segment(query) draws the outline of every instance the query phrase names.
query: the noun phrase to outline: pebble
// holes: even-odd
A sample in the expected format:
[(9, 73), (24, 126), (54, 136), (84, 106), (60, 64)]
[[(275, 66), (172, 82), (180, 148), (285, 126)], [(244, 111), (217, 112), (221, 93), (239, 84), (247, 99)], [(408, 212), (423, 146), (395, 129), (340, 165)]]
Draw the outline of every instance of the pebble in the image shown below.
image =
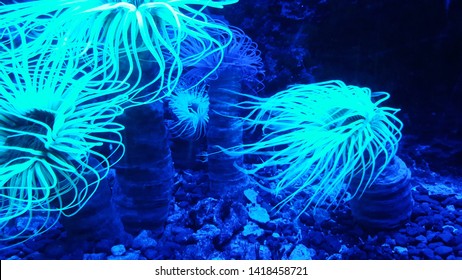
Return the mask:
[(428, 245), (428, 246), (430, 249), (434, 249), (436, 248), (445, 245), (441, 242), (433, 242)]
[(149, 236), (149, 232), (147, 230), (143, 230), (138, 236), (134, 238), (132, 245), (133, 248), (136, 249), (147, 248), (152, 247), (156, 247), (157, 245), (157, 241)]
[(315, 251), (312, 249), (308, 249), (305, 245), (301, 244), (298, 244), (291, 253), (289, 257), (289, 260), (311, 260), (313, 255), (315, 255)]
[(259, 205), (252, 205), (254, 206), (250, 206), (248, 210), (249, 218), (255, 221), (263, 224), (269, 222), (270, 220), (269, 214), (268, 214), (267, 210)]
[(434, 252), (442, 257), (445, 257), (452, 253), (453, 251), (454, 250), (450, 247), (446, 246), (439, 246), (435, 248)]
[(124, 245), (122, 244), (118, 244), (120, 245), (116, 245), (111, 248), (111, 253), (115, 256), (122, 256), (126, 251), (126, 249)]
[(423, 243), (427, 243), (427, 238), (425, 236), (421, 235), (420, 235), (416, 237), (415, 236), (415, 240), (417, 240), (419, 242)]
[(256, 224), (250, 221), (247, 225), (244, 226), (244, 229), (242, 233), (244, 237), (245, 236), (254, 235), (258, 237), (264, 234), (264, 230), (262, 229)]
[(403, 234), (399, 233), (397, 233), (394, 235), (394, 239), (396, 243), (396, 245), (401, 246), (406, 246), (407, 244), (407, 237)]
[(426, 233), (425, 232), (425, 229), (423, 227), (413, 224), (415, 225), (413, 225), (409, 228), (407, 229), (407, 233), (411, 236), (416, 236), (422, 234)]
[(146, 258), (139, 256), (141, 255), (140, 251), (129, 251), (131, 252), (127, 252), (123, 255), (118, 255), (110, 256), (106, 259), (111, 260), (142, 260)]
[(84, 254), (83, 259), (86, 260), (105, 260), (107, 256), (106, 255), (105, 253), (92, 253), (88, 254)]
[(428, 248), (423, 248), (421, 251), (425, 258), (426, 259), (434, 259), (434, 254), (433, 250), (432, 250)]
[(259, 259), (264, 260), (270, 260), (272, 259), (272, 255), (270, 250), (267, 246), (263, 245), (260, 245), (259, 250)]
[(453, 239), (453, 235), (448, 232), (444, 232), (438, 235), (439, 239), (443, 241), (446, 245), (447, 244)]
[(399, 246), (395, 246), (393, 249), (393, 251), (399, 254), (399, 255), (406, 256), (408, 255), (408, 249), (404, 247)]

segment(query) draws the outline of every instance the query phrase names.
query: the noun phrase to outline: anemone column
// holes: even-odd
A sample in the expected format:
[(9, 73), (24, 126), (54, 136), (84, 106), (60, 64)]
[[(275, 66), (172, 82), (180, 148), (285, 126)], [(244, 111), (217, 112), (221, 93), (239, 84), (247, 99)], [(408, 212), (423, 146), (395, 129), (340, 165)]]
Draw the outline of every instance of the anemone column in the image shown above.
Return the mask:
[(173, 184), (173, 165), (168, 144), (167, 130), (163, 120), (163, 104), (159, 102), (148, 105), (127, 109), (122, 121), (126, 128), (124, 132), (124, 140), (126, 147), (126, 152), (122, 161), (117, 167), (117, 175), (118, 183), (115, 188), (114, 196), (126, 231), (132, 234), (137, 234), (143, 229), (153, 230), (162, 228), (163, 224), (167, 217), (171, 188)]
[(238, 95), (230, 93), (230, 91), (241, 92), (241, 86), (242, 74), (237, 70), (230, 67), (220, 73), (220, 78), (210, 82), (209, 95), (210, 100), (209, 115), (209, 127), (207, 132), (208, 150), (208, 170), (211, 193), (219, 195), (234, 193), (240, 186), (246, 182), (246, 175), (235, 168), (235, 164), (241, 165), (243, 161), (243, 155), (231, 155), (220, 152), (219, 146), (225, 149), (235, 147), (242, 145), (242, 141), (243, 129), (242, 124), (237, 118), (239, 114), (235, 107), (229, 105), (238, 103)]
[[(238, 102), (243, 90), (255, 93), (259, 88), (263, 74), (263, 65), (257, 45), (241, 30), (235, 27), (230, 27), (232, 34), (231, 42), (223, 51), (222, 63), (216, 71), (216, 75), (208, 79), (210, 104), (209, 109), (209, 125), (207, 133), (208, 151), (208, 169), (211, 193), (219, 196), (228, 195), (232, 196), (237, 191), (247, 182), (247, 176), (235, 167), (243, 164), (243, 154), (235, 153), (225, 153), (221, 151), (230, 149), (236, 151), (240, 150), (243, 144), (243, 124), (239, 117)], [(209, 67), (216, 64), (208, 63)]]

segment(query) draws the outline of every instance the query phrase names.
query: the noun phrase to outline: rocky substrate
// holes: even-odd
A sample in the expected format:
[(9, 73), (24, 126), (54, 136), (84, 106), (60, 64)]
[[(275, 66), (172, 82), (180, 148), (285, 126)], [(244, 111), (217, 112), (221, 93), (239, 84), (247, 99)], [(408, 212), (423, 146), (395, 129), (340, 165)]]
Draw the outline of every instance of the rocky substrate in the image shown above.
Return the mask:
[(415, 166), (411, 162), (414, 205), (412, 216), (408, 222), (398, 229), (385, 231), (374, 231), (363, 228), (354, 221), (347, 203), (341, 205), (333, 210), (318, 209), (315, 213), (308, 211), (297, 218), (303, 205), (297, 200), (277, 211), (271, 209), (281, 199), (251, 185), (246, 188), (241, 198), (209, 198), (206, 193), (207, 177), (203, 171), (181, 171), (176, 176), (176, 187), (169, 217), (163, 233), (144, 230), (136, 237), (129, 238), (121, 244), (112, 244), (108, 240), (70, 242), (59, 224), (48, 232), (24, 243), (7, 250), (0, 251), (0, 259), (197, 259), (201, 260), (220, 259), (411, 259), (462, 259), (462, 196), (460, 179), (439, 175)]

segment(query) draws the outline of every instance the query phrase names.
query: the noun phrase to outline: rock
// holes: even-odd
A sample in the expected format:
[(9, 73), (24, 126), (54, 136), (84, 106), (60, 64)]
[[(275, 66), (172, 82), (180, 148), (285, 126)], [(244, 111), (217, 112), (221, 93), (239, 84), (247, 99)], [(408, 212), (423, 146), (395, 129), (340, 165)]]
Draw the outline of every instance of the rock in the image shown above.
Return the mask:
[(267, 246), (263, 245), (260, 245), (259, 250), (259, 259), (264, 260), (270, 260), (272, 259), (272, 255), (270, 250)]
[(300, 216), (300, 222), (305, 225), (307, 226), (311, 226), (315, 225), (315, 221), (314, 216), (306, 212)]
[(204, 246), (201, 244), (196, 244), (192, 245), (187, 245), (182, 253), (178, 252), (178, 257), (176, 258), (186, 259), (203, 260), (207, 259), (208, 254), (212, 253), (211, 252), (210, 248), (211, 249), (210, 245), (206, 245)]
[(385, 244), (390, 245), (388, 246), (394, 247), (396, 245), (396, 241), (392, 238), (388, 236), (387, 236), (385, 240)]
[(407, 256), (408, 254), (408, 249), (404, 247), (399, 246), (395, 246), (393, 249), (393, 251), (401, 256)]
[(311, 260), (312, 258), (316, 253), (314, 250), (315, 249), (308, 249), (305, 245), (301, 244), (298, 244), (291, 253), (289, 257), (289, 260)]
[(440, 246), (441, 246), (445, 245), (441, 242), (433, 242), (429, 244), (428, 245), (429, 248), (434, 250), (436, 248)]
[(251, 259), (255, 260), (256, 258), (256, 253), (255, 246), (259, 243), (253, 244), (244, 239), (242, 239), (238, 236), (237, 238), (233, 238), (230, 242), (226, 247), (225, 249), (228, 253), (227, 259)]
[(127, 252), (123, 255), (116, 255), (110, 256), (109, 255), (108, 260), (138, 260), (145, 259), (144, 257), (140, 257), (141, 254), (140, 251), (129, 251), (131, 252)]
[(154, 260), (159, 258), (159, 253), (155, 248), (149, 247), (151, 248), (148, 248), (143, 251), (143, 255), (149, 260)]
[(322, 232), (316, 231), (312, 230), (314, 231), (309, 231), (307, 235), (307, 240), (311, 240), (309, 241), (313, 243), (311, 244), (319, 245), (323, 244), (325, 240), (324, 236)]
[(416, 236), (425, 233), (425, 229), (422, 227), (414, 224), (409, 228), (407, 230), (408, 235), (412, 236)]
[(427, 242), (427, 238), (425, 236), (421, 235), (420, 235), (416, 237), (415, 236), (415, 240), (422, 243), (426, 244)]
[(177, 231), (177, 232), (176, 236), (175, 234), (173, 240), (178, 243), (181, 244), (185, 244), (189, 242), (192, 238), (192, 236), (194, 232), (192, 229), (188, 228), (184, 228), (180, 231)]
[(220, 229), (215, 226), (216, 225), (211, 224), (207, 224), (205, 225), (195, 233), (193, 234), (193, 238), (197, 241), (208, 239), (206, 240), (212, 240), (212, 239), (220, 234)]
[(104, 253), (94, 253), (90, 254), (84, 254), (83, 259), (86, 260), (105, 260), (106, 258), (106, 254)]
[(413, 218), (422, 216), (426, 216), (427, 214), (426, 210), (422, 206), (421, 204), (417, 204), (413, 209), (412, 216)]
[(434, 251), (435, 253), (442, 257), (446, 257), (447, 256), (453, 252), (453, 249), (451, 247), (445, 246), (438, 246), (440, 247), (436, 247)]
[(394, 239), (397, 245), (400, 246), (406, 246), (407, 244), (407, 237), (403, 234), (399, 233), (395, 233), (397, 234), (394, 234)]
[(149, 236), (149, 232), (147, 230), (143, 230), (138, 236), (134, 238), (132, 246), (135, 249), (147, 248), (152, 247), (156, 247), (157, 245), (157, 241)]
[(327, 210), (320, 208), (318, 210), (317, 208), (313, 215), (313, 217), (315, 221), (315, 223), (319, 225), (326, 221), (330, 220), (330, 214)]
[(448, 244), (452, 239), (453, 241), (453, 235), (450, 233), (446, 231), (438, 235), (438, 238), (444, 242), (446, 244)]
[(244, 191), (244, 195), (249, 201), (250, 202), (254, 204), (257, 204), (257, 200), (258, 194), (255, 190), (251, 189), (247, 189)]
[(254, 205), (249, 207), (248, 212), (250, 219), (263, 224), (269, 222), (270, 220), (269, 214), (268, 214), (267, 210), (263, 208), (259, 205)]
[(413, 196), (414, 200), (417, 202), (423, 203), (426, 202), (430, 204), (434, 204), (438, 203), (438, 202), (426, 195), (423, 195), (417, 194)]
[(427, 248), (427, 244), (423, 243), (418, 243), (416, 247), (418, 249), (420, 249)]
[(421, 259), (419, 258), (420, 252), (420, 250), (413, 246), (411, 246), (407, 248), (408, 250), (408, 255), (410, 256), (414, 256), (418, 257), (415, 259)]
[(336, 253), (331, 255), (326, 259), (331, 260), (340, 260), (342, 259), (342, 255), (338, 253)]
[(441, 226), (443, 225), (444, 217), (440, 214), (436, 214), (434, 215), (430, 215), (428, 218), (430, 222), (433, 226)]
[(435, 241), (435, 240), (438, 235), (439, 234), (432, 231), (428, 231), (426, 235), (426, 237), (428, 242), (432, 242)]
[(441, 202), (448, 198), (448, 195), (444, 194), (440, 194), (436, 193), (437, 194), (430, 194), (429, 196), (430, 198), (439, 202)]
[(434, 254), (433, 250), (432, 250), (428, 248), (423, 248), (421, 251), (421, 252), (425, 258), (426, 259), (434, 259)]
[(264, 230), (262, 229), (256, 224), (250, 221), (249, 222), (244, 228), (243, 232), (242, 232), (244, 236), (254, 235), (258, 237), (264, 234)]
[(118, 244), (120, 245), (116, 245), (111, 248), (111, 253), (115, 256), (122, 256), (126, 251), (126, 249), (124, 245), (122, 244)]

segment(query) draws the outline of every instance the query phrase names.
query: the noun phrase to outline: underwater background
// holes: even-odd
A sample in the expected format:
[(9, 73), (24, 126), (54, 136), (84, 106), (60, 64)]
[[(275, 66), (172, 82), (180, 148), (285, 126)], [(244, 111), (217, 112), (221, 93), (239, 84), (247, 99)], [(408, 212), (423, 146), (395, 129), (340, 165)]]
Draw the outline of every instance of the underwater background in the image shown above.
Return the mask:
[[(237, 39), (237, 47), (225, 50), (221, 68), (199, 61), (184, 66), (183, 76), (191, 84), (173, 83), (166, 96), (153, 101), (140, 92), (144, 105), (123, 108), (114, 120), (125, 128), (119, 130), (125, 150), (118, 160), (107, 167), (107, 173), (89, 198), (77, 206), (78, 212), (31, 210), (10, 219), (12, 203), (5, 198), (11, 196), (6, 168), (11, 160), (1, 160), (2, 203), (0, 259), (81, 259), (92, 260), (189, 259), (200, 260), (223, 259), (277, 260), (310, 259), (462, 259), (462, 2), (445, 0), (373, 1), (350, 0), (230, 1), (220, 9), (209, 7), (200, 12), (229, 26)], [(323, 144), (309, 142), (314, 136), (308, 128), (306, 134), (295, 134), (307, 123), (302, 121), (285, 128), (286, 123), (310, 112), (306, 96), (330, 90), (370, 96), (367, 101), (350, 99), (343, 105), (359, 110), (371, 107), (365, 114), (382, 113), (386, 115), (371, 148), (362, 148), (349, 139), (325, 145), (327, 160), (322, 168), (308, 160), (319, 155)], [(332, 119), (341, 119), (347, 135), (358, 121), (368, 118), (358, 113), (344, 116), (346, 108), (333, 112), (326, 109)], [(109, 139), (92, 155), (111, 154), (118, 134), (106, 126)], [(3, 119), (9, 120), (6, 104), (1, 111), (3, 131), (12, 130)], [(348, 156), (334, 152), (337, 147), (358, 160), (349, 170)], [(283, 111), (290, 102), (303, 105), (299, 111)], [(385, 102), (365, 89), (391, 95)], [(2, 154), (9, 144), (8, 137), (0, 134)], [(148, 65), (139, 71), (148, 76), (157, 67)], [(263, 146), (287, 135), (293, 137), (269, 146)], [(2, 43), (2, 52), (8, 54), (12, 43)], [(334, 101), (320, 98), (316, 103), (328, 105)], [(279, 122), (270, 121), (273, 116), (287, 116)], [(174, 63), (166, 59), (167, 68), (177, 69)], [(384, 193), (375, 186), (384, 186), (392, 193)], [(11, 67), (1, 56), (3, 70)], [(290, 85), (303, 85), (296, 94)], [(63, 193), (60, 203), (72, 200)], [(10, 70), (5, 70), (4, 78), (14, 76)], [(4, 19), (6, 10), (0, 10), (0, 19)], [(192, 90), (191, 80), (200, 84)], [(13, 1), (3, 1), (7, 8)], [(193, 54), (182, 54), (192, 60)], [(262, 167), (254, 173), (254, 165)], [(0, 82), (4, 88), (11, 84)], [(350, 152), (358, 148), (362, 153)]]

